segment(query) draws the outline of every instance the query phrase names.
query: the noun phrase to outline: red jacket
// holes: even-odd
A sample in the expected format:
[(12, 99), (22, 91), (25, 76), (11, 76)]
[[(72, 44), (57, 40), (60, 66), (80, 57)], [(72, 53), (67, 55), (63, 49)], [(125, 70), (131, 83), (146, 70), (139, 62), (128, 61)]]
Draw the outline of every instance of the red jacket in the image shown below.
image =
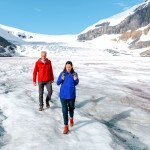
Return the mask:
[(37, 74), (38, 72), (38, 82), (42, 82), (51, 81), (49, 80), (54, 81), (54, 77), (53, 72), (51, 61), (48, 59), (47, 58), (45, 63), (43, 63), (40, 58), (35, 64), (35, 67), (33, 73), (33, 82), (36, 82)]

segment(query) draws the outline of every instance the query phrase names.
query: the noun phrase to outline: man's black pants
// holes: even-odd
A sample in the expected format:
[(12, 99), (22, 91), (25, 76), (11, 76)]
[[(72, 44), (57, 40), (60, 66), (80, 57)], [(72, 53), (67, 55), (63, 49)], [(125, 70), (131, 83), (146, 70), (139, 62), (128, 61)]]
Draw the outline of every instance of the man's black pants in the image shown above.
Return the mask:
[(46, 99), (46, 102), (49, 102), (51, 100), (52, 90), (52, 81), (49, 81), (45, 82), (38, 82), (39, 90), (39, 105), (42, 106), (44, 105), (43, 101), (44, 87), (45, 85), (48, 92)]

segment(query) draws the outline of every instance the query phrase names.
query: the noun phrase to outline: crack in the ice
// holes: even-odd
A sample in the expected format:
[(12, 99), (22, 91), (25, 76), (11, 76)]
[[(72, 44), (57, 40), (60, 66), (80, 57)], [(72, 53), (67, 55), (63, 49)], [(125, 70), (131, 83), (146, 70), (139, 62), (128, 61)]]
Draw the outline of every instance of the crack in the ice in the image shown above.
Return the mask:
[[(78, 109), (78, 112), (82, 115), (93, 120), (93, 119), (98, 122), (105, 125), (108, 129), (112, 136), (113, 143), (111, 145), (114, 150), (121, 150), (117, 148), (120, 146), (126, 150), (148, 150), (147, 144), (146, 146), (136, 135), (133, 134), (133, 133), (126, 130), (124, 130), (120, 127), (117, 126), (116, 123), (121, 120), (123, 120), (130, 116), (130, 113), (134, 110), (128, 110), (116, 115), (112, 117), (112, 119), (108, 121), (104, 120), (100, 120), (100, 119), (95, 117), (89, 113), (87, 111), (86, 113)], [(116, 143), (115, 145), (113, 144)], [(92, 121), (91, 123), (93, 123)]]
[(125, 119), (130, 116), (130, 113), (134, 110), (128, 110), (126, 111), (125, 111), (112, 117), (112, 119), (108, 121), (104, 121), (105, 126), (106, 125), (113, 137), (113, 140), (117, 143), (119, 142), (125, 149), (126, 150), (148, 150), (148, 147), (135, 135), (133, 133), (123, 129), (122, 128), (117, 126), (116, 124), (117, 122)]
[(76, 107), (79, 108), (83, 107), (89, 103), (97, 103), (105, 99), (107, 97), (105, 96), (103, 97), (102, 97), (95, 99), (91, 101), (92, 100), (85, 100), (76, 104)]
[(3, 125), (2, 124), (3, 120), (7, 119), (6, 118), (3, 114), (1, 110), (0, 111), (0, 149), (5, 145), (4, 138), (5, 131)]
[(7, 82), (3, 82), (1, 83), (0, 84), (0, 94), (7, 94), (14, 91), (15, 86), (11, 85), (10, 86)]

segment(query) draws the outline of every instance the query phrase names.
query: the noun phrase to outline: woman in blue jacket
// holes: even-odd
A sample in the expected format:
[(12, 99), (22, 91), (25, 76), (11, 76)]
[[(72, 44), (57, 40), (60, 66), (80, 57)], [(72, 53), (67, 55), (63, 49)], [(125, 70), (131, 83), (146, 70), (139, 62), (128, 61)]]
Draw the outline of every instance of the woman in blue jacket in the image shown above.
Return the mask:
[(69, 109), (70, 123), (71, 128), (74, 124), (74, 119), (73, 121), (75, 105), (76, 93), (76, 87), (75, 87), (79, 82), (78, 76), (76, 72), (74, 71), (72, 62), (71, 61), (67, 61), (64, 68), (63, 72), (61, 72), (59, 76), (57, 81), (57, 85), (60, 85), (61, 83), (60, 92), (60, 99), (62, 106), (62, 110), (64, 122), (64, 129), (63, 133), (66, 134), (67, 134), (69, 130), (68, 123), (68, 111)]

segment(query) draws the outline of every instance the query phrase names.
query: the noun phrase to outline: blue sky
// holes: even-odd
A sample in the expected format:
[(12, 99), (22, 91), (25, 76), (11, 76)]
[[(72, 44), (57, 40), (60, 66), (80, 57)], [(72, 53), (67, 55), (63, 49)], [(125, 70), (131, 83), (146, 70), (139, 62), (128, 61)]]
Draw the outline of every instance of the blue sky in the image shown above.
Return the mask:
[(0, 5), (0, 24), (1, 24), (18, 28), (28, 31), (36, 33), (49, 34), (57, 35), (62, 34), (75, 34), (79, 33), (87, 27), (97, 22), (101, 19), (109, 17), (124, 10), (144, 1), (145, 0), (1, 0)]

